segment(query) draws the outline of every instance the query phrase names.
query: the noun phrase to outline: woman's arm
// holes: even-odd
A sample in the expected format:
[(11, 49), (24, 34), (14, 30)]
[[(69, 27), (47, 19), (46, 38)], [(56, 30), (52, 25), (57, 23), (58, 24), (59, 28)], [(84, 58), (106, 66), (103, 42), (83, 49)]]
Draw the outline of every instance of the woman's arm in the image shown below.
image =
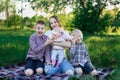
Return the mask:
[(63, 41), (61, 42), (53, 42), (53, 45), (64, 47), (66, 47), (70, 48), (71, 46), (71, 42), (69, 41)]

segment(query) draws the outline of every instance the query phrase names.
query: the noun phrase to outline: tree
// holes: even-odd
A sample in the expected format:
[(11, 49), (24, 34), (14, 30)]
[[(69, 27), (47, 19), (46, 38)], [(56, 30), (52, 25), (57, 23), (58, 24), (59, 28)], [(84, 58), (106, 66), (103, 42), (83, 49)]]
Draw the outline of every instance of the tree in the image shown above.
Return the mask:
[(67, 4), (73, 1), (67, 0), (30, 0), (31, 5), (32, 3), (32, 8), (36, 10), (38, 10), (38, 9), (47, 13), (47, 12), (54, 13), (54, 14), (58, 12), (60, 12), (60, 10), (64, 10)]
[(90, 2), (94, 5), (97, 5), (94, 7), (100, 8), (100, 10), (101, 12), (103, 8), (109, 3), (113, 5), (119, 4), (120, 2), (119, 0), (28, 0), (28, 2), (30, 2), (32, 6), (33, 9), (37, 9), (42, 10), (46, 12), (59, 12), (60, 10), (64, 10), (65, 7), (69, 5), (71, 5), (73, 9), (76, 8), (82, 8), (80, 7), (85, 8), (86, 7), (86, 3), (89, 2)]
[(3, 0), (0, 2), (0, 12), (4, 11), (5, 9), (5, 1)]
[(1, 0), (0, 5), (1, 5), (0, 10), (0, 12), (5, 12), (6, 18), (6, 25), (8, 28), (8, 23), (10, 14), (14, 13), (13, 14), (16, 12), (15, 11), (15, 7), (14, 9), (15, 5), (13, 2), (15, 2), (15, 0)]
[(17, 10), (19, 11), (17, 12), (21, 14), (21, 26), (20, 24), (22, 30), (24, 28), (24, 24), (23, 15), (23, 9), (24, 11), (23, 4), (24, 2), (28, 2), (28, 0), (17, 0), (15, 1), (20, 1), (21, 2), (21, 6), (20, 4), (21, 9)]
[(30, 0), (31, 4), (35, 7), (34, 8), (43, 10), (49, 12), (53, 12), (55, 14), (58, 12), (60, 12), (60, 10), (64, 10), (66, 6), (71, 5), (73, 7), (74, 11), (74, 18), (75, 16), (73, 23), (74, 23), (74, 27), (76, 27), (85, 31), (86, 32), (90, 33), (94, 33), (94, 31), (100, 31), (98, 30), (99, 28), (99, 23), (98, 25), (100, 18), (100, 16), (102, 12), (104, 9), (108, 4), (109, 2), (111, 5), (115, 5), (120, 3), (120, 1), (118, 0), (38, 0), (40, 1), (36, 0)]
[(120, 11), (119, 11), (116, 16), (113, 23), (113, 26), (120, 27)]

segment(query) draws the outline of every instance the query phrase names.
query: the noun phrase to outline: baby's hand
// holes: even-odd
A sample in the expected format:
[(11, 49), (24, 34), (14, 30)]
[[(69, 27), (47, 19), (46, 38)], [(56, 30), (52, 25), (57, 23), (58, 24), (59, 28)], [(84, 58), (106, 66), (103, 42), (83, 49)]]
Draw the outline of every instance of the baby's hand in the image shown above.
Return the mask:
[(58, 35), (53, 34), (52, 37), (53, 40), (58, 38)]
[(75, 44), (77, 40), (77, 37), (75, 36), (71, 36), (72, 45), (73, 44)]

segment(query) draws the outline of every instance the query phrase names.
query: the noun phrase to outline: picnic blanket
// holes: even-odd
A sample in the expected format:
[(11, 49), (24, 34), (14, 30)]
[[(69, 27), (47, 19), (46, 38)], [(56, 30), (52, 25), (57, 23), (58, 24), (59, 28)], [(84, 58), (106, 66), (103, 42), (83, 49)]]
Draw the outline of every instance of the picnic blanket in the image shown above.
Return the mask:
[[(40, 75), (34, 74), (33, 76), (29, 77), (25, 76), (24, 71), (24, 64), (14, 64), (16, 65), (5, 66), (1, 66), (0, 69), (0, 79), (11, 80), (68, 80), (71, 76), (64, 74), (59, 74), (51, 75), (47, 75), (43, 74), (45, 75)], [(112, 68), (100, 69), (102, 68), (96, 68), (99, 74), (98, 76), (98, 80), (102, 80), (108, 75), (113, 73), (114, 71), (114, 69)]]

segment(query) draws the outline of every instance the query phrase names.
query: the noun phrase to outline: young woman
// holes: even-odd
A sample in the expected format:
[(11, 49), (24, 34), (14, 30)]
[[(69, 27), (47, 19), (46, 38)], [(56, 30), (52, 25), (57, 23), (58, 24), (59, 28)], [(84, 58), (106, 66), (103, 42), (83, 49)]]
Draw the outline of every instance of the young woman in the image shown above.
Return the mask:
[[(70, 66), (70, 64), (66, 57), (65, 57), (61, 63), (60, 63), (59, 67), (54, 66), (49, 64), (46, 64), (45, 69), (46, 74), (54, 74), (62, 72), (69, 75), (73, 75), (74, 73), (74, 68), (73, 68), (71, 64)], [(59, 28), (63, 28), (62, 27), (59, 20), (57, 16), (51, 16), (49, 20), (49, 25), (51, 30), (48, 31), (44, 34), (47, 35), (49, 38), (52, 34), (52, 30), (57, 27)], [(53, 42), (52, 46), (53, 45), (56, 46), (60, 46), (64, 48), (65, 51), (65, 48), (70, 46), (72, 44), (70, 42), (66, 40), (67, 41), (58, 42)], [(70, 36), (64, 29), (64, 33), (63, 34), (68, 37), (70, 37)], [(52, 41), (52, 40), (55, 41), (54, 40), (50, 38), (47, 40)], [(52, 52), (53, 50), (55, 48), (52, 48)]]

